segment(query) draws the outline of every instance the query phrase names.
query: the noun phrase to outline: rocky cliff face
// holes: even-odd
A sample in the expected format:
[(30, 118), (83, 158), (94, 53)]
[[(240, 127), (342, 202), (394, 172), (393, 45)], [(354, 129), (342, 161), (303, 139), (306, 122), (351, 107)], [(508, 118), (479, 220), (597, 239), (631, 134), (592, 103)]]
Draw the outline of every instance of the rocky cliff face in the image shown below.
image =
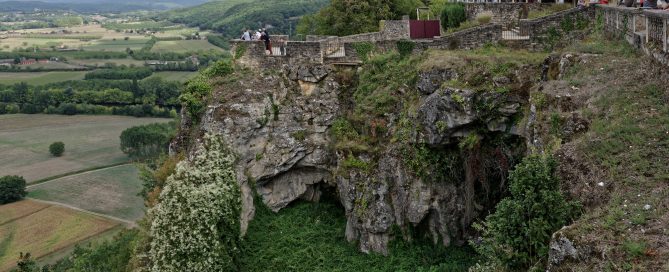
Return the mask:
[[(352, 85), (350, 76), (356, 73), (356, 68), (293, 65), (279, 70), (238, 71), (231, 77), (213, 82), (217, 87), (206, 112), (197, 128), (189, 128), (187, 119), (181, 131), (196, 131), (189, 136), (182, 135), (178, 138), (182, 147), (189, 137), (194, 141), (201, 132), (219, 133), (238, 155), (237, 176), (241, 184), (243, 198), (242, 225), (243, 231), (254, 215), (253, 198), (257, 195), (272, 210), (277, 211), (299, 199), (318, 201), (326, 188), (333, 188), (347, 214), (346, 238), (350, 241), (358, 241), (361, 251), (386, 253), (388, 242), (396, 238), (412, 239), (412, 233), (430, 236), (435, 243), (462, 245), (472, 235), (470, 226), (473, 221), (486, 215), (505, 192), (507, 172), (525, 152), (524, 128), (518, 125), (528, 99), (521, 92), (476, 91), (446, 86), (446, 82), (462, 78), (454, 69), (436, 69), (420, 72), (416, 86), (412, 86), (418, 95), (411, 110), (387, 112), (377, 128), (379, 139), (371, 149), (353, 150), (339, 147), (332, 130), (333, 124), (350, 113), (353, 106), (347, 90)], [(524, 73), (517, 71), (494, 79), (495, 85), (526, 89), (528, 81)], [(390, 231), (398, 225), (400, 232)]]

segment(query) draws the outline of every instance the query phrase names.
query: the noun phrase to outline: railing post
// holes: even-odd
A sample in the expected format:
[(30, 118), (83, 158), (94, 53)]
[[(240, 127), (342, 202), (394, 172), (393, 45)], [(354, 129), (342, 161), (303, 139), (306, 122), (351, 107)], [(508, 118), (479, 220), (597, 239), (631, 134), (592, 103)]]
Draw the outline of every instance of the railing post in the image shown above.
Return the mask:
[(663, 18), (662, 21), (662, 51), (667, 52), (667, 18)]
[(649, 25), (650, 25), (649, 21), (649, 17), (648, 16), (644, 16), (646, 17), (646, 43), (650, 42), (650, 30)]
[(618, 30), (620, 29), (619, 24), (619, 14), (621, 13), (617, 12), (616, 13), (616, 29)]
[(637, 16), (638, 15), (634, 14), (632, 16), (632, 32), (633, 34), (636, 33), (636, 26)]

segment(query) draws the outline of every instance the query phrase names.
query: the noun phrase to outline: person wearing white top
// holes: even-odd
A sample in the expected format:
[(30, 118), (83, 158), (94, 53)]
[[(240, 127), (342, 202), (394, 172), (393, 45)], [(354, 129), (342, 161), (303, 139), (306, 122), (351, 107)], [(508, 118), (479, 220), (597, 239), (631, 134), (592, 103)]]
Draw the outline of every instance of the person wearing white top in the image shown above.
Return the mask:
[(250, 33), (248, 29), (247, 28), (243, 34), (241, 39), (245, 41), (249, 41), (251, 40)]

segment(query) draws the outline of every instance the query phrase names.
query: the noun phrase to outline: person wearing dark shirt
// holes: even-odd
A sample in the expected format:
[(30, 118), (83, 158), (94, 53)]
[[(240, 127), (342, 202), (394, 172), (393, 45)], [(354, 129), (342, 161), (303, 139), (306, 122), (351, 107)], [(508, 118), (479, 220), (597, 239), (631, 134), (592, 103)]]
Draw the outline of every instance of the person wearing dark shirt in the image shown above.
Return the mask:
[(271, 40), (267, 30), (265, 29), (262, 30), (261, 38), (264, 42), (266, 50), (270, 51), (269, 52), (269, 55), (272, 55)]

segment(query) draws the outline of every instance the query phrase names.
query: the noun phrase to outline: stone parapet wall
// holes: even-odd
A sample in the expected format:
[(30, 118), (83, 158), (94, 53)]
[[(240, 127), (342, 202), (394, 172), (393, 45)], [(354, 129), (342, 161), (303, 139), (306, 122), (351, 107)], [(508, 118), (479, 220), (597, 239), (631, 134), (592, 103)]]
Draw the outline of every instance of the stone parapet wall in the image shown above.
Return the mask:
[(601, 6), (597, 5), (596, 10), (597, 16), (601, 18), (603, 25), (603, 29), (610, 35), (624, 38), (629, 43), (664, 66), (669, 66), (669, 46), (667, 40), (669, 33), (669, 14), (665, 12), (652, 10), (646, 10), (642, 11), (634, 8)]
[(322, 41), (322, 40), (334, 37), (336, 38), (339, 36), (335, 36), (319, 35), (306, 35), (305, 40), (306, 41)]
[(453, 33), (446, 36), (423, 43), (427, 48), (450, 49), (473, 49), (481, 47), (487, 44), (493, 44), (499, 42), (502, 38), (502, 34), (503, 26), (500, 24), (489, 24), (480, 26)]
[(382, 40), (382, 37), (381, 32), (370, 32), (372, 33), (367, 33), (352, 35), (347, 36), (339, 37), (339, 41), (343, 43), (360, 42), (374, 42)]
[[(256, 42), (232, 41), (234, 54), (237, 47), (242, 44), (247, 47), (244, 56), (236, 57), (240, 62), (250, 66), (277, 67), (287, 64), (326, 64), (330, 63), (353, 64), (360, 63), (362, 59), (357, 55), (355, 43), (364, 42), (372, 43), (380, 51), (392, 51), (397, 50), (397, 40), (408, 40), (410, 33), (410, 27), (409, 20), (394, 20), (381, 22), (381, 31), (340, 37), (310, 35), (306, 37), (307, 41), (281, 41), (281, 37), (288, 36), (275, 35), (274, 47), (280, 46), (285, 55), (266, 56), (262, 42)], [(429, 49), (474, 49), (490, 44), (503, 43), (503, 30), (507, 27), (503, 24), (492, 23), (463, 30), (444, 36), (432, 39), (412, 40), (416, 45), (414, 51), (418, 52)], [(560, 31), (565, 27), (563, 22), (570, 22), (573, 29), (577, 18), (594, 21), (595, 16), (594, 8), (571, 9), (540, 18), (529, 20), (520, 20), (520, 28), (521, 34), (529, 39), (510, 39), (516, 41), (516, 46), (528, 46), (536, 49), (551, 28)], [(468, 4), (471, 12), (475, 13), (473, 9), (488, 11), (497, 10), (507, 14), (511, 14), (526, 6), (540, 8), (545, 4), (505, 3), (482, 3), (480, 4)], [(500, 14), (501, 18), (509, 18), (503, 16), (511, 16)], [(571, 31), (565, 29), (565, 34)]]
[(386, 21), (381, 21), (380, 34), (382, 40), (395, 40), (410, 39), (410, 25), (409, 20), (384, 20)]
[[(285, 42), (286, 56), (269, 56), (265, 54), (263, 42), (247, 42), (238, 40), (232, 41), (232, 53), (236, 52), (238, 46), (247, 46), (243, 56), (236, 56), (239, 62), (245, 65), (253, 67), (273, 67), (277, 68), (284, 64), (313, 64), (336, 63), (358, 63), (362, 61), (355, 48), (355, 44), (361, 42), (372, 42), (378, 50), (387, 52), (396, 50), (400, 35), (391, 34), (396, 39), (379, 39), (381, 32), (368, 33), (341, 37), (331, 36), (319, 36), (309, 37), (310, 41), (299, 42), (295, 41)], [(502, 26), (498, 24), (489, 24), (468, 29), (435, 39), (416, 40), (415, 53), (429, 49), (474, 49), (489, 43), (496, 43), (502, 39)], [(330, 54), (342, 49), (344, 54), (336, 57), (326, 57)], [(397, 27), (398, 31), (402, 31), (402, 27)]]
[(551, 28), (562, 33), (562, 28), (560, 24), (564, 21), (573, 22), (577, 17), (581, 16), (590, 21), (594, 21), (594, 10), (591, 8), (582, 9), (576, 8), (571, 8), (573, 9), (566, 10), (543, 17), (529, 20), (525, 19), (520, 20), (520, 35), (524, 36), (528, 36), (532, 39), (538, 39)]
[(507, 28), (513, 25), (517, 25), (520, 19), (526, 19), (530, 11), (542, 10), (550, 5), (545, 3), (465, 3), (465, 7), (468, 20), (475, 20), (478, 15), (486, 13), (492, 14), (491, 23), (499, 24), (504, 26)]
[(288, 59), (289, 64), (304, 64), (319, 63), (323, 63), (323, 56), (322, 47), (320, 42), (302, 42), (292, 41), (287, 43), (286, 52), (286, 56)]

